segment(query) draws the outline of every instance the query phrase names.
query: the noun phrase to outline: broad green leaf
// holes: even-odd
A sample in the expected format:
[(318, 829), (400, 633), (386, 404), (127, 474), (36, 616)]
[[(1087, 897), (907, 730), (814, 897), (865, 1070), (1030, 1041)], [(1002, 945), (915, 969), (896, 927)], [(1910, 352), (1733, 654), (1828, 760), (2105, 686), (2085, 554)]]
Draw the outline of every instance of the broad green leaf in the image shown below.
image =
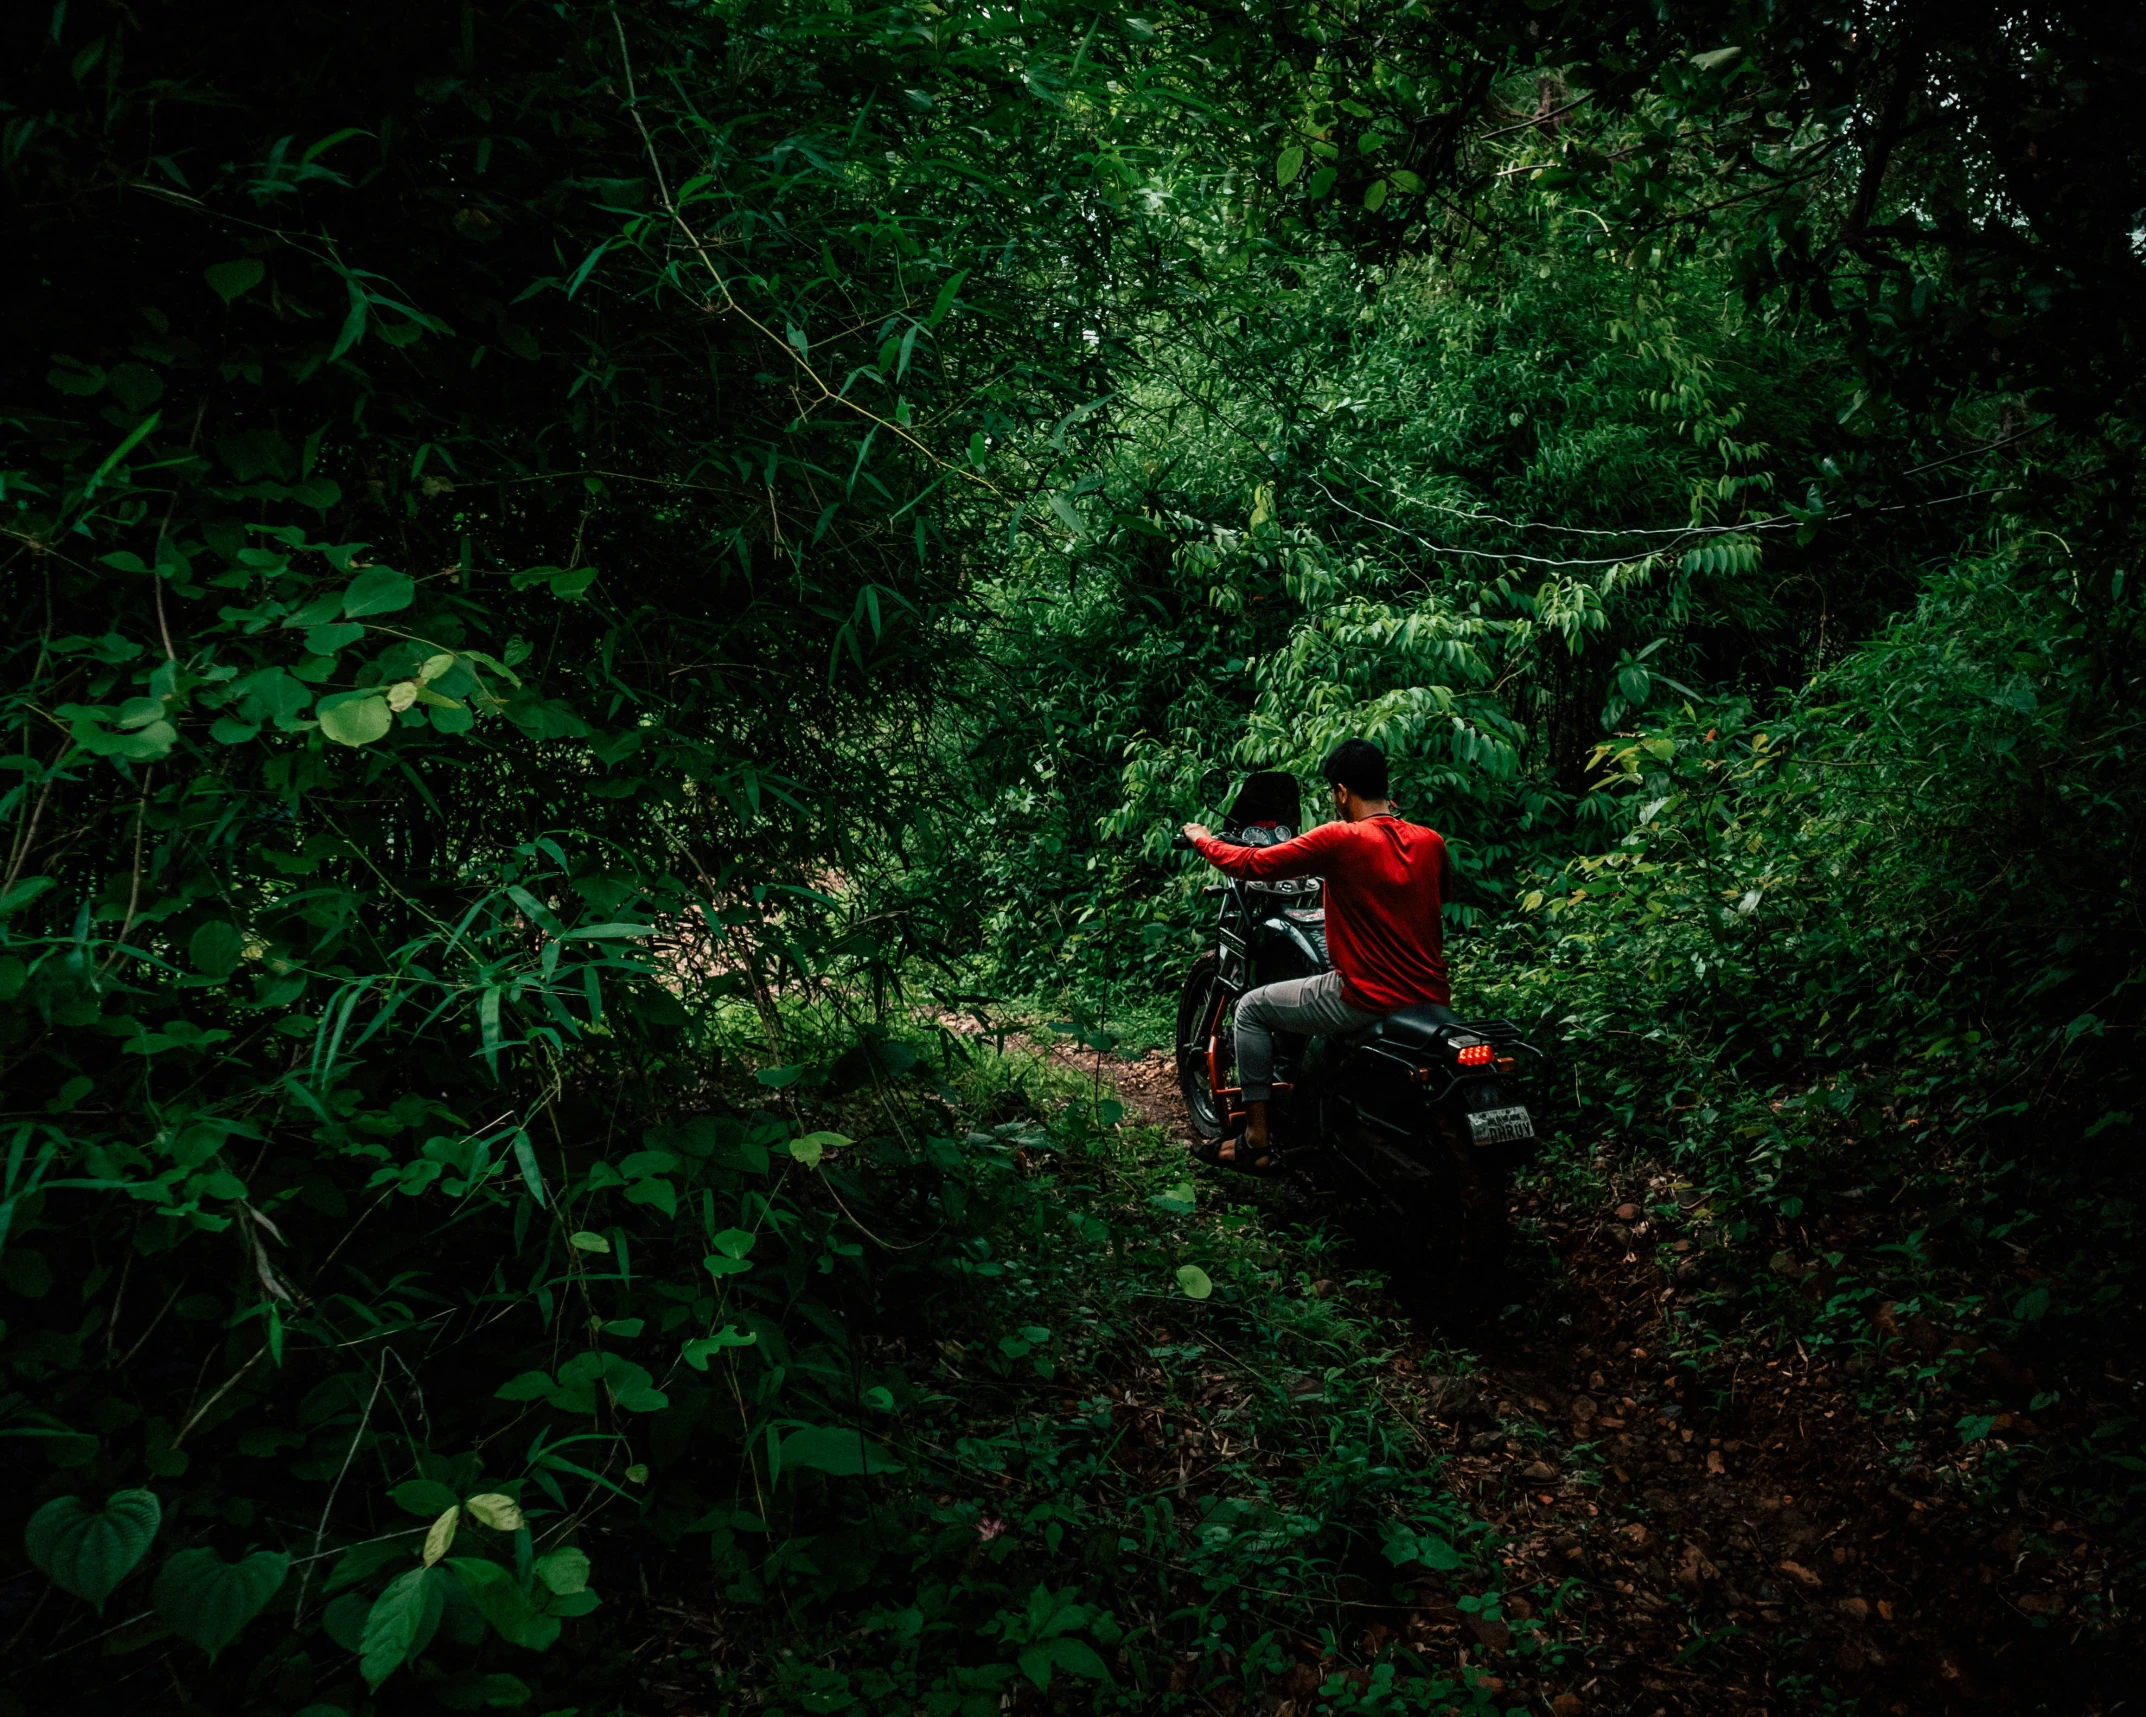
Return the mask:
[(360, 747), (384, 737), (393, 724), (393, 714), (384, 698), (376, 694), (342, 694), (322, 702), (317, 712), (322, 732), (335, 742), (352, 747)]
[(807, 1168), (817, 1168), (826, 1150), (847, 1147), (852, 1141), (846, 1136), (838, 1133), (821, 1131), (807, 1134), (791, 1142), (788, 1148), (791, 1158)]
[(261, 1551), (230, 1564), (210, 1548), (196, 1548), (178, 1552), (166, 1562), (155, 1583), (153, 1601), (158, 1615), (174, 1632), (198, 1646), (213, 1660), (267, 1604), (285, 1582), (292, 1559), (285, 1553)]
[(1386, 1529), (1384, 1547), (1388, 1559), (1396, 1566), (1417, 1562), (1436, 1571), (1452, 1571), (1462, 1566), (1461, 1558), (1445, 1539), (1435, 1534), (1417, 1531), (1401, 1523), (1392, 1523)]
[(613, 1250), (610, 1241), (602, 1235), (582, 1229), (569, 1234), (569, 1244), (576, 1250), (598, 1254), (608, 1254)]
[(753, 1248), (757, 1240), (756, 1233), (736, 1228), (729, 1228), (711, 1237), (710, 1243), (720, 1254), (733, 1259), (745, 1257)]
[(1452, 1546), (1443, 1539), (1433, 1535), (1417, 1534), (1417, 1560), (1437, 1571), (1450, 1571), (1460, 1567), (1463, 1561)]
[(101, 1609), (112, 1591), (142, 1560), (161, 1523), (161, 1506), (153, 1491), (128, 1489), (111, 1495), (102, 1511), (91, 1512), (75, 1496), (56, 1498), (35, 1512), (25, 1526), (24, 1543), (30, 1559), (55, 1584)]
[[(360, 1582), (369, 1580), (382, 1569), (407, 1558), (413, 1546), (406, 1534), (385, 1540), (363, 1543), (351, 1548), (340, 1557), (322, 1588), (323, 1592), (334, 1592)], [(351, 1650), (356, 1651), (357, 1645), (352, 1643)], [(362, 1629), (362, 1614), (358, 1625)]]
[(342, 603), (342, 613), (346, 619), (396, 612), (409, 606), (414, 599), (415, 582), (406, 574), (384, 566), (375, 566), (360, 573), (345, 590)]
[(510, 1643), (538, 1651), (548, 1649), (560, 1633), (560, 1622), (538, 1612), (509, 1569), (485, 1559), (453, 1558), (445, 1565), (458, 1578), (487, 1621)]
[(453, 1544), (460, 1517), (460, 1505), (451, 1505), (435, 1519), (426, 1535), (422, 1549), (422, 1564), (429, 1568), (441, 1560)]
[(313, 694), (309, 688), (279, 667), (259, 671), (234, 681), (231, 688), (240, 700), (240, 715), (249, 722), (295, 718), (312, 702)]
[(366, 629), (361, 625), (349, 622), (339, 622), (313, 626), (305, 632), (305, 648), (315, 656), (331, 656), (341, 649), (362, 639)]
[[(331, 1642), (354, 1657), (362, 1650), (364, 1625), (372, 1602), (365, 1594), (346, 1591), (331, 1601), (321, 1615), (322, 1628)], [(297, 1717), (323, 1717), (323, 1708), (315, 1706), (302, 1709)], [(340, 1708), (329, 1708), (329, 1717), (343, 1717)]]
[(414, 1479), (395, 1485), (388, 1494), (399, 1507), (414, 1515), (436, 1518), (443, 1510), (459, 1505), (456, 1493), (447, 1485), (431, 1479)]
[(257, 258), (240, 258), (232, 261), (210, 265), (202, 271), (206, 281), (225, 303), (229, 304), (260, 283), (265, 276), (265, 267)]
[(668, 1397), (653, 1386), (652, 1374), (645, 1368), (614, 1353), (603, 1358), (603, 1381), (612, 1401), (623, 1410), (635, 1412), (657, 1412), (668, 1406)]
[(844, 1427), (806, 1427), (790, 1432), (779, 1445), (779, 1464), (782, 1469), (809, 1468), (841, 1477), (903, 1470), (902, 1464), (888, 1456), (859, 1431)]
[(1305, 150), (1300, 146), (1292, 144), (1281, 151), (1277, 161), (1276, 172), (1277, 185), (1285, 188), (1294, 182), (1301, 172), (1305, 159)]
[(109, 731), (93, 720), (79, 719), (73, 723), (72, 736), (84, 749), (101, 756), (114, 756), (137, 762), (157, 761), (167, 756), (177, 741), (177, 731), (170, 722), (160, 719), (152, 720), (132, 731)]
[(1381, 177), (1373, 181), (1366, 191), (1364, 199), (1365, 210), (1374, 212), (1382, 206), (1388, 194), (1389, 184), (1387, 178)]
[(567, 1361), (559, 1370), (560, 1385), (571, 1387), (586, 1383), (601, 1376), (606, 1368), (608, 1356), (600, 1352), (583, 1351)]
[(552, 1593), (564, 1596), (579, 1593), (587, 1589), (591, 1567), (590, 1559), (584, 1551), (573, 1547), (561, 1547), (538, 1559), (534, 1571), (537, 1579)]
[(517, 1503), (511, 1498), (499, 1493), (483, 1493), (467, 1498), (463, 1505), (474, 1519), (483, 1525), (499, 1531), (510, 1532), (521, 1529), (525, 1523), (524, 1517)]
[(188, 958), (197, 971), (216, 979), (228, 978), (241, 962), (244, 944), (237, 927), (225, 920), (210, 920), (197, 927), (188, 942)]
[(1035, 1641), (1020, 1653), (1019, 1661), (1021, 1669), (1040, 1690), (1047, 1690), (1055, 1668), (1096, 1680), (1108, 1681), (1112, 1678), (1102, 1660), (1092, 1647), (1081, 1641), (1061, 1635)]
[(377, 1689), (395, 1670), (416, 1657), (429, 1642), (439, 1623), (444, 1597), (431, 1568), (410, 1569), (391, 1583), (375, 1602), (366, 1618), (360, 1655), (360, 1671), (370, 1687)]
[(1212, 1294), (1213, 1286), (1211, 1279), (1205, 1271), (1196, 1265), (1187, 1264), (1177, 1269), (1176, 1278), (1183, 1293), (1189, 1298), (1197, 1301), (1207, 1299)]

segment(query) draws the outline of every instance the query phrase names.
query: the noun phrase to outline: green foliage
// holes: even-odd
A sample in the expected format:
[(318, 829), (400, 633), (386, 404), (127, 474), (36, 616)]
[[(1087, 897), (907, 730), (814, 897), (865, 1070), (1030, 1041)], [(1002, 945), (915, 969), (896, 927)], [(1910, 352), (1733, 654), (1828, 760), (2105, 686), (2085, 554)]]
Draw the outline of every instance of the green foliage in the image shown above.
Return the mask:
[(263, 1609), (284, 1583), (290, 1568), (290, 1556), (276, 1552), (257, 1552), (231, 1564), (209, 1548), (180, 1551), (165, 1564), (155, 1583), (152, 1600), (159, 1616), (178, 1635), (203, 1649), (212, 1662)]
[(25, 1530), (25, 1545), (32, 1562), (58, 1586), (102, 1610), (108, 1596), (144, 1558), (161, 1522), (161, 1507), (153, 1491), (137, 1490), (114, 1493), (101, 1511), (90, 1511), (74, 1496), (57, 1497), (32, 1514)]
[[(1317, 4), (1299, 16), (763, 3), (590, 9), (299, 6), (244, 40), (162, 0), (8, 17), (10, 235), (0, 486), (10, 611), (0, 904), (2, 1429), (36, 1468), (12, 1495), (31, 1564), (89, 1607), (143, 1586), (190, 1700), (352, 1708), (371, 1695), (560, 1709), (595, 1686), (631, 1561), (704, 1571), (759, 1631), (737, 1688), (800, 1708), (995, 1709), (1010, 1689), (1141, 1707), (1167, 1648), (1259, 1689), (1280, 1633), (1232, 1599), (1254, 1576), (1327, 1604), (1352, 1557), (1488, 1580), (1473, 1533), (1379, 1414), (1366, 1329), (1305, 1308), (1256, 1239), (1125, 1154), (1101, 1105), (1042, 1123), (997, 1058), (889, 1027), (904, 987), (959, 1013), (1040, 988), (1137, 1020), (1186, 954), (1197, 897), (1158, 837), (1251, 761), (1305, 770), (1345, 731), (1387, 743), (1409, 808), (1446, 827), (1469, 881), (1477, 986), (1557, 1035), (1575, 1139), (1607, 1125), (1678, 1157), (1762, 1253), (1866, 1168), (1969, 1189), (1806, 1296), (1785, 1271), (1747, 1272), (1768, 1311), (1843, 1344), (1879, 1289), (2061, 1336), (2129, 1292), (2099, 1160), (2136, 1137), (2137, 133), (2120, 58), (2074, 8), (1949, 17)], [(1167, 1486), (1110, 1490), (1111, 1413), (1043, 1385), (1161, 1373), (1152, 1349), (1232, 1375), (1283, 1354), (1327, 1379), (1317, 1434), (1270, 1390), (1246, 1406), (1302, 1470), (1228, 1473), (1196, 1521)], [(22, 1660), (88, 1688), (90, 1620), (62, 1599), (27, 1624)], [(2074, 1251), (2050, 1286), (2002, 1277), (2022, 1198)], [(1382, 1666), (1337, 1704), (1488, 1698)]]

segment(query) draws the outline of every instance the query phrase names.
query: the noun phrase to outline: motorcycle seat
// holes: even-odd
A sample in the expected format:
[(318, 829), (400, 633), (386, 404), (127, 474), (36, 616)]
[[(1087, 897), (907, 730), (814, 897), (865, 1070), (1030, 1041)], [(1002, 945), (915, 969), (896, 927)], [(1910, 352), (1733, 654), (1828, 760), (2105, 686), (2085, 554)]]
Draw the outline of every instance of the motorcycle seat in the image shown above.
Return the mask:
[(1423, 1003), (1389, 1013), (1347, 1037), (1351, 1046), (1382, 1041), (1411, 1046), (1426, 1046), (1437, 1041), (1445, 1030), (1463, 1024), (1452, 1008), (1441, 1004)]

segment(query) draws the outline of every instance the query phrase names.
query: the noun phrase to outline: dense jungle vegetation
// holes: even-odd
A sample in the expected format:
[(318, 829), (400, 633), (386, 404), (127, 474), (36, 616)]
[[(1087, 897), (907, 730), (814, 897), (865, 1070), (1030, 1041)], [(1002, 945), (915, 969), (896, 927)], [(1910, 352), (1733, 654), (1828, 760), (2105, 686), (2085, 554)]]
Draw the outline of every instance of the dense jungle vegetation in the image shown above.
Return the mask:
[[(2139, 483), (2146, 433), (2146, 13), (2063, 0), (1293, 0), (1096, 5), (693, 0), (237, 5), (58, 0), (0, 20), (0, 165), (6, 184), (0, 1126), (0, 1711), (687, 1713), (2105, 1711), (2139, 1685), (2146, 1470), (2140, 1147), (2146, 703)], [(1255, 764), (1303, 775), (1345, 734), (1387, 749), (1404, 809), (1452, 843), (1460, 1006), (1515, 1019), (1544, 1053), (1531, 1094), (1550, 1141), (1517, 1193), (1523, 1244), (1500, 1308), (1462, 1320), (1275, 1189), (1187, 1175), (1169, 1114), (1134, 1095), (1210, 910), (1167, 834)]]

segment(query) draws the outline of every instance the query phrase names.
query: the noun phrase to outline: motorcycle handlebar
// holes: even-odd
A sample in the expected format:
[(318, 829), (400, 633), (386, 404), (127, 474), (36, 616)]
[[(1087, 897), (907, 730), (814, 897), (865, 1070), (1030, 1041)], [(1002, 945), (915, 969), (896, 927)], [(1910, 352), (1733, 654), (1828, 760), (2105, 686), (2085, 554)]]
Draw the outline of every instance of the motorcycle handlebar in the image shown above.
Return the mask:
[(1193, 850), (1193, 844), (1190, 838), (1181, 832), (1173, 836), (1170, 844), (1171, 850)]

